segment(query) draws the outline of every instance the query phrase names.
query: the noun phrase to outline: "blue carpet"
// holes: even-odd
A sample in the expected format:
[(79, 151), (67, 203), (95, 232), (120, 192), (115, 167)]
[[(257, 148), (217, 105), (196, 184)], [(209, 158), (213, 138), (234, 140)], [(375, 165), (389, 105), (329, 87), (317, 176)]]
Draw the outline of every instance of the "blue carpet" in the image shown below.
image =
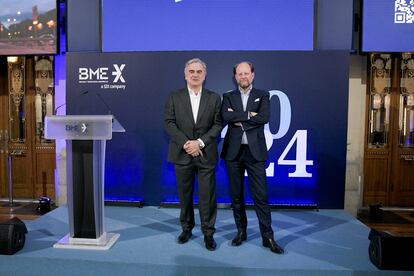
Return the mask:
[[(176, 238), (180, 232), (179, 209), (148, 207), (141, 208), (125, 207), (105, 207), (106, 224), (107, 232), (119, 233), (121, 237), (110, 251), (93, 251), (52, 248), (53, 244), (68, 233), (67, 208), (61, 207), (34, 221), (25, 221), (28, 231), (25, 247), (13, 256), (0, 255), (0, 275), (101, 275), (281, 275), (414, 275), (410, 272), (380, 271), (368, 260), (368, 238), (369, 228), (342, 210), (300, 211), (273, 211), (272, 216), (276, 239), (286, 250), (286, 255), (275, 255), (262, 246), (257, 219), (254, 211), (248, 211), (249, 222), (248, 233), (248, 240), (239, 247), (230, 246), (230, 242), (235, 233), (235, 228), (231, 210), (218, 210), (215, 239), (218, 245), (216, 251), (210, 252), (204, 248), (203, 237), (198, 224), (194, 230), (192, 239), (184, 245), (177, 244)], [(195, 219), (199, 221), (198, 212)]]

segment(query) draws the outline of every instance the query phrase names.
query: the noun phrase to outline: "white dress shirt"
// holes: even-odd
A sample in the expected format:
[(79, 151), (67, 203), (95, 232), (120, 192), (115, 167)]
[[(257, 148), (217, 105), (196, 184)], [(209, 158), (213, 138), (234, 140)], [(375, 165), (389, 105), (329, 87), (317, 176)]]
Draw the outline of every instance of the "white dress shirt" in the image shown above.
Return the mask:
[[(189, 86), (188, 89), (190, 98), (192, 111), (193, 115), (194, 122), (196, 123), (198, 114), (201, 96), (202, 89), (201, 89), (198, 91), (193, 91)], [(197, 139), (200, 143), (200, 148), (203, 148), (205, 145), (203, 141), (199, 138)]]
[(189, 94), (190, 98), (192, 111), (193, 115), (194, 122), (196, 123), (199, 108), (201, 96), (201, 90), (199, 91), (194, 91), (192, 90), (188, 87)]
[[(242, 88), (239, 87), (240, 95), (241, 93), (241, 98), (243, 106), (243, 111), (246, 111), (247, 105), (251, 90), (252, 90), (252, 86), (245, 91), (243, 91)], [(241, 143), (244, 144), (248, 144), (248, 141), (247, 136), (242, 126), (243, 132), (242, 139)]]

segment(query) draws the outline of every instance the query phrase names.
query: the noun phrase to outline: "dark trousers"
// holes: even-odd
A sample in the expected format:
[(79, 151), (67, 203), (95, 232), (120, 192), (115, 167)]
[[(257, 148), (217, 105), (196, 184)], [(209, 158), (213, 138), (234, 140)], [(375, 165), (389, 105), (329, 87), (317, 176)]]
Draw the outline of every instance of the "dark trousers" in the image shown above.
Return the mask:
[(273, 232), (271, 224), (271, 214), (268, 202), (267, 189), (267, 181), (264, 161), (256, 161), (249, 149), (248, 145), (242, 145), (237, 156), (234, 160), (226, 162), (230, 183), (230, 187), (232, 200), (233, 213), (236, 225), (238, 230), (246, 231), (247, 227), (247, 220), (244, 193), (244, 187), (245, 173), (246, 169), (249, 178), (249, 182), (253, 197), (255, 210), (259, 221), (260, 231), (263, 238), (273, 238)]
[(195, 177), (198, 177), (199, 210), (201, 223), (201, 229), (204, 235), (211, 236), (215, 233), (215, 224), (217, 212), (216, 195), (216, 171), (215, 166), (202, 164), (198, 158), (193, 158), (192, 162), (187, 165), (175, 165), (175, 170), (181, 207), (180, 218), (181, 225), (183, 230), (191, 231), (195, 225), (193, 199)]

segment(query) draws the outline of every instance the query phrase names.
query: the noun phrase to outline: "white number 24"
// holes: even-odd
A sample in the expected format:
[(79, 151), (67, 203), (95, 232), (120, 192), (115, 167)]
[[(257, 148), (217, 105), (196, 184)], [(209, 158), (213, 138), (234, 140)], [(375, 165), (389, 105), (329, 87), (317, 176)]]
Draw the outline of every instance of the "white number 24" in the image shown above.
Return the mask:
[[(312, 174), (306, 171), (308, 165), (313, 165), (313, 160), (307, 160), (307, 130), (297, 130), (282, 153), (277, 162), (278, 165), (291, 165), (295, 166), (295, 172), (287, 174), (290, 177), (312, 177)], [(284, 92), (277, 90), (270, 90), (270, 98), (273, 96), (277, 96), (280, 103), (280, 121), (279, 128), (276, 134), (271, 133), (268, 123), (265, 127), (265, 132), (267, 148), (269, 150), (274, 140), (284, 137), (290, 128), (291, 118), (291, 107), (289, 99)], [(296, 158), (292, 160), (287, 160), (286, 157), (294, 144), (296, 142)], [(274, 176), (274, 163), (270, 163), (266, 171), (267, 176)]]

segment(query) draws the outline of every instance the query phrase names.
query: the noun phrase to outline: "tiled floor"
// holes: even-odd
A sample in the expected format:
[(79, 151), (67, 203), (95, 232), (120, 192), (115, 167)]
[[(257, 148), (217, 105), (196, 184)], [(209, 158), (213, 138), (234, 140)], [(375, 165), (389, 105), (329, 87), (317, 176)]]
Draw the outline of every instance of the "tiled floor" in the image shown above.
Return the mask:
[[(397, 236), (410, 236), (414, 237), (414, 211), (402, 210), (387, 210), (382, 212), (382, 216), (378, 217), (374, 217), (370, 216), (368, 211), (363, 211), (359, 213), (358, 218), (359, 220), (368, 226), (377, 230), (386, 231)], [(27, 202), (18, 202), (19, 205), (14, 207), (9, 207), (7, 201), (0, 201), (0, 222), (4, 222), (14, 217), (17, 217), (22, 220), (35, 220), (41, 215), (37, 210), (37, 203)]]

